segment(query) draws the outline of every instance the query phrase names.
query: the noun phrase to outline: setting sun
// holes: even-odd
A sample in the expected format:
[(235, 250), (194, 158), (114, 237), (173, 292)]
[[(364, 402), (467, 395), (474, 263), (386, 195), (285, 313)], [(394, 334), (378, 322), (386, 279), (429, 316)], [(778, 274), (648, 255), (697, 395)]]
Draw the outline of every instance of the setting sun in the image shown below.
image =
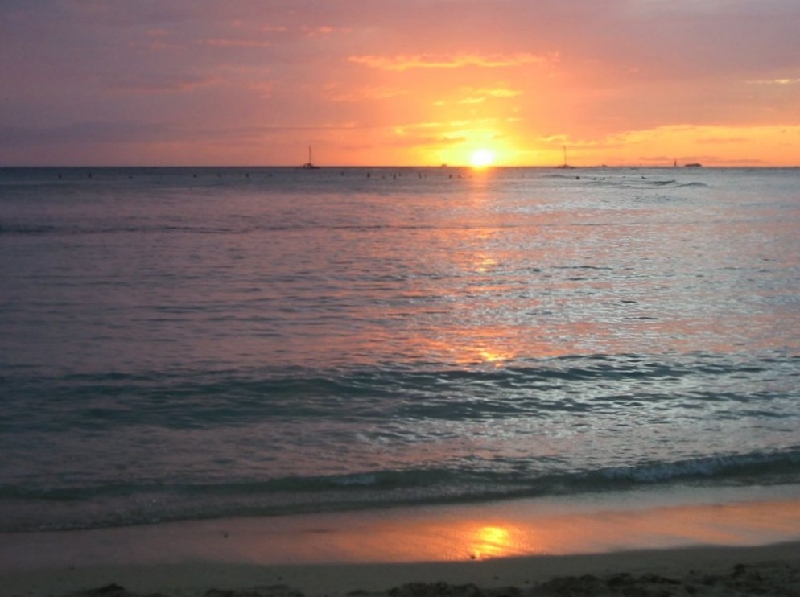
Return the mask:
[(471, 156), (471, 165), (477, 168), (486, 167), (492, 165), (495, 157), (493, 151), (486, 149), (480, 149), (473, 152)]

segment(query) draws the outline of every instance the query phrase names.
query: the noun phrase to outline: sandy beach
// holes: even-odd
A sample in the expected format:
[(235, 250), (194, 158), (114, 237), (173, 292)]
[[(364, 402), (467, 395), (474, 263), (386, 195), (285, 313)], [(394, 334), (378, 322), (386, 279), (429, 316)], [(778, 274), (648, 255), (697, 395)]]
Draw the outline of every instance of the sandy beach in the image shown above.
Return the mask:
[(777, 595), (800, 595), (800, 500), (787, 498), (794, 491), (787, 488), (783, 500), (747, 499), (683, 503), (674, 496), (665, 504), (652, 497), (644, 505), (633, 496), (607, 496), (561, 504), (554, 501), (526, 500), (485, 504), (285, 517), (200, 521), (98, 530), (0, 535), (0, 586), (8, 597), (89, 596), (119, 597), (155, 595), (174, 597), (338, 596), (381, 595), (404, 597), (502, 595)]
[(447, 562), (404, 564), (277, 566), (196, 563), (177, 565), (122, 566), (61, 569), (2, 575), (3, 594), (12, 597), (35, 597), (68, 595), (72, 597), (133, 597), (162, 595), (172, 597), (241, 597), (348, 596), (387, 595), (391, 597), (478, 596), (574, 596), (617, 595), (633, 596), (706, 595), (710, 596), (769, 595), (788, 597), (800, 594), (800, 542), (769, 546), (728, 548), (719, 547), (637, 551), (603, 554), (496, 559), (476, 562)]

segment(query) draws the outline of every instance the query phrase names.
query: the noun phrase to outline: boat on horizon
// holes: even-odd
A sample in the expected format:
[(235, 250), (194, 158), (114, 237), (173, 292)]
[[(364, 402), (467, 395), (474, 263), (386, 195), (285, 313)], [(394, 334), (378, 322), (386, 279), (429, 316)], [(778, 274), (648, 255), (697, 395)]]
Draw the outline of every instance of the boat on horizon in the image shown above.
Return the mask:
[(562, 146), (563, 154), (563, 164), (559, 166), (557, 166), (557, 168), (564, 169), (570, 169), (573, 167), (568, 164), (566, 146)]
[(303, 169), (318, 169), (321, 167), (314, 165), (312, 157), (312, 149), (310, 145), (308, 148), (308, 162), (304, 163), (301, 167)]

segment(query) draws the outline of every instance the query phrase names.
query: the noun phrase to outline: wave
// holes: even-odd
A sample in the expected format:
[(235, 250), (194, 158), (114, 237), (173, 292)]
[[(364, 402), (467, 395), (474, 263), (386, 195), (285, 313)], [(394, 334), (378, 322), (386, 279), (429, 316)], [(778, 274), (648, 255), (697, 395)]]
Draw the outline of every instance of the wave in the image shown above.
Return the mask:
[(606, 187), (628, 189), (669, 189), (692, 188), (707, 188), (709, 184), (701, 182), (680, 182), (675, 179), (661, 179), (649, 178), (644, 176), (638, 177), (634, 176), (630, 177), (615, 177), (611, 178), (594, 176), (596, 177), (585, 177), (589, 184), (599, 187)]
[[(6, 440), (8, 458), (0, 472), (0, 531), (120, 526), (164, 521), (369, 509), (401, 505), (453, 503), (524, 497), (566, 496), (674, 485), (751, 486), (800, 483), (800, 447), (790, 432), (797, 416), (792, 385), (774, 380), (776, 370), (796, 371), (798, 355), (769, 352), (759, 355), (673, 354), (574, 355), (516, 362), (502, 368), (445, 366), (426, 362), (321, 370), (294, 368), (189, 369), (43, 376), (35, 367), (7, 367), (0, 376), (0, 436)], [(713, 435), (744, 427), (768, 435), (772, 451), (744, 441), (739, 452), (722, 449)], [(602, 435), (605, 446), (591, 440)]]
[[(584, 493), (628, 488), (632, 486), (666, 484), (677, 481), (706, 480), (768, 484), (800, 482), (800, 445), (771, 451), (758, 451), (740, 454), (721, 454), (667, 462), (649, 461), (622, 467), (605, 467), (593, 470), (579, 470), (556, 474), (510, 475), (493, 471), (457, 468), (412, 468), (404, 470), (367, 471), (348, 474), (316, 476), (289, 476), (270, 480), (227, 483), (157, 484), (117, 484), (39, 489), (0, 487), (0, 498), (19, 497), (53, 500), (71, 500), (140, 492), (171, 491), (200, 494), (208, 493), (233, 494), (289, 494), (334, 491), (355, 493), (377, 489), (385, 491), (421, 488), (450, 488), (449, 493), (455, 494), (458, 486), (466, 497), (485, 497), (484, 492), (490, 495), (539, 496)], [(483, 492), (475, 492), (475, 488), (484, 488)]]
[[(6, 397), (0, 418), (0, 431), (12, 433), (66, 429), (91, 431), (142, 426), (179, 430), (251, 425), (255, 422), (280, 418), (310, 421), (335, 418), (366, 423), (394, 419), (462, 422), (521, 418), (546, 419), (558, 413), (602, 414), (669, 405), (692, 407), (728, 403), (735, 409), (758, 408), (767, 413), (771, 399), (785, 399), (778, 387), (773, 397), (767, 390), (771, 372), (781, 366), (796, 367), (792, 356), (767, 354), (758, 359), (715, 355), (691, 354), (680, 356), (607, 355), (569, 356), (510, 364), (503, 368), (445, 368), (440, 364), (419, 363), (414, 367), (377, 367), (325, 371), (300, 369), (189, 370), (44, 376), (25, 368), (7, 369), (0, 378), (0, 389)], [(746, 385), (736, 382), (743, 374), (751, 381)]]
[[(239, 370), (188, 370), (142, 373), (66, 374), (62, 376), (40, 376), (34, 371), (8, 369), (0, 379), (0, 389), (7, 398), (0, 417), (0, 430), (14, 434), (37, 430), (94, 430), (147, 425), (170, 429), (198, 429), (251, 424), (255, 421), (291, 417), (305, 420), (336, 419), (380, 422), (388, 419), (474, 421), (516, 417), (547, 418), (557, 413), (605, 413), (650, 405), (726, 402), (743, 409), (751, 402), (765, 410), (771, 397), (756, 383), (757, 393), (752, 397), (744, 386), (732, 393), (729, 384), (745, 373), (752, 381), (783, 363), (794, 368), (793, 358), (771, 354), (759, 360), (696, 354), (668, 359), (647, 358), (641, 355), (564, 356), (497, 368), (443, 368), (441, 364), (418, 363), (413, 367), (380, 367), (331, 371), (267, 369)], [(703, 394), (686, 390), (692, 386), (705, 388)], [(616, 388), (609, 394), (596, 391), (601, 387)], [(70, 403), (70, 409), (58, 407)]]
[(512, 476), (484, 471), (449, 469), (413, 469), (398, 471), (366, 471), (358, 474), (281, 478), (263, 481), (211, 484), (117, 484), (81, 487), (36, 489), (0, 486), (0, 512), (4, 513), (0, 532), (127, 526), (157, 522), (208, 519), (242, 516), (270, 516), (358, 510), (412, 505), (465, 503), (507, 499), (573, 496), (672, 485), (707, 487), (768, 486), (800, 483), (800, 445), (781, 450), (735, 454), (723, 454), (670, 462), (644, 462), (633, 466), (574, 471), (569, 473), (534, 476)]
[(800, 445), (769, 453), (761, 451), (744, 454), (715, 455), (672, 462), (650, 462), (630, 467), (611, 467), (586, 475), (587, 479), (597, 478), (602, 482), (630, 484), (647, 484), (668, 483), (676, 480), (709, 479), (744, 482), (769, 479), (771, 483), (780, 482), (796, 482), (800, 477), (800, 471), (797, 466), (800, 462)]

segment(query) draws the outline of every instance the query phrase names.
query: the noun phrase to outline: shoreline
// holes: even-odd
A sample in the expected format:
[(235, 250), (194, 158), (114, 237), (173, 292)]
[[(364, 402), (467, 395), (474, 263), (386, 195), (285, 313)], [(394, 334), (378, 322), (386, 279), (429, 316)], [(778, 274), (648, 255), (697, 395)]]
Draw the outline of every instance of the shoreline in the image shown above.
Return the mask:
[[(6, 595), (17, 597), (57, 596), (112, 585), (126, 588), (133, 595), (159, 594), (188, 597), (204, 595), (211, 589), (228, 590), (273, 587), (251, 595), (287, 595), (290, 589), (311, 597), (382, 593), (408, 583), (450, 583), (413, 589), (425, 595), (452, 594), (454, 585), (474, 584), (483, 590), (513, 586), (526, 593), (556, 577), (571, 577), (576, 584), (583, 575), (647, 574), (686, 580), (693, 588), (700, 577), (718, 576), (719, 583), (740, 582), (746, 573), (735, 565), (757, 566), (753, 578), (773, 579), (776, 573), (788, 583), (800, 578), (800, 496), (795, 486), (750, 491), (678, 492), (672, 496), (659, 492), (607, 494), (568, 501), (530, 499), (472, 505), (421, 507), (351, 513), (199, 521), (97, 530), (0, 534), (0, 583)], [(774, 594), (793, 594), (786, 587)], [(128, 594), (111, 591), (108, 597)]]

